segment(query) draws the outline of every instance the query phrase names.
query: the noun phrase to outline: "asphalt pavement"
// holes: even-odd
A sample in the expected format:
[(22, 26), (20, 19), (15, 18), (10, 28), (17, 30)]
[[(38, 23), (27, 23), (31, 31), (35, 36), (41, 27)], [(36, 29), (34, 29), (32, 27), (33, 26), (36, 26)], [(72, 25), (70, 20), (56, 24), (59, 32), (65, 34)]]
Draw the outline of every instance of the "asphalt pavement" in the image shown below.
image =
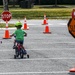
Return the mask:
[[(0, 39), (2, 42), (2, 44), (0, 44), (0, 75), (75, 75), (75, 73), (70, 73), (69, 71), (70, 69), (75, 67), (75, 39), (70, 35), (68, 31), (67, 24), (69, 20), (48, 20), (49, 32), (50, 30), (51, 34), (46, 34), (42, 33), (45, 31), (45, 26), (47, 25), (42, 25), (43, 21), (44, 20), (27, 20), (27, 24), (29, 28), (29, 30), (25, 30), (27, 33), (28, 34), (26, 38), (25, 36), (24, 45), (25, 49), (26, 47), (27, 52), (30, 56), (30, 58), (16, 59), (14, 59), (14, 56), (15, 52), (13, 48), (11, 47), (13, 47), (14, 37), (13, 37), (10, 39), (3, 39), (3, 37), (5, 33), (5, 28), (1, 28), (0, 31)], [(8, 29), (10, 33), (11, 35), (15, 30), (15, 28), (10, 28)], [(17, 20), (10, 20), (9, 23), (14, 23), (14, 25)], [(23, 20), (19, 20), (23, 23), (25, 21)], [(3, 22), (1, 19), (0, 22)]]

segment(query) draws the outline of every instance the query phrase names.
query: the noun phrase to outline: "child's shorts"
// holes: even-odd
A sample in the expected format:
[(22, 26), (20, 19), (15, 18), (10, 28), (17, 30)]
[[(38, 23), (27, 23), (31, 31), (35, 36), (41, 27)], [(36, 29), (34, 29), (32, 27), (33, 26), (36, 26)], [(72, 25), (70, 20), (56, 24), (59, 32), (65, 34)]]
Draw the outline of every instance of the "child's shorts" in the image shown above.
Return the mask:
[(23, 45), (24, 41), (22, 40), (16, 40), (14, 41)]

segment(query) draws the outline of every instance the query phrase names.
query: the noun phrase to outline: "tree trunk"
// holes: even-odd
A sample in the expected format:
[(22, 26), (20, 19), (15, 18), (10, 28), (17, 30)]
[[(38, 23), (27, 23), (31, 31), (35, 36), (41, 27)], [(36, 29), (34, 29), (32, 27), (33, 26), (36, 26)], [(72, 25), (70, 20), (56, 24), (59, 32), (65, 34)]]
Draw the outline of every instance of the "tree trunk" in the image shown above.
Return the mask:
[(13, 7), (15, 7), (15, 0), (13, 0)]
[(3, 0), (3, 3), (4, 11), (8, 11), (7, 10), (9, 11), (8, 4), (8, 0)]
[(55, 0), (55, 7), (57, 7), (57, 0)]
[(40, 4), (40, 0), (39, 1), (39, 6)]

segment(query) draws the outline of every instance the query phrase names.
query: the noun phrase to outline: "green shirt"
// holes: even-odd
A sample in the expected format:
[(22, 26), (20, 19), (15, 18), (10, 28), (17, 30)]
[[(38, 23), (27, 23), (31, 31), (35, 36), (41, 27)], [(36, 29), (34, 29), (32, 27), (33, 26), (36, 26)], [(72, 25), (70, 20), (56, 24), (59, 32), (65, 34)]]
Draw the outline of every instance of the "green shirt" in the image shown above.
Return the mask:
[(15, 36), (16, 34), (16, 40), (24, 40), (24, 36), (25, 32), (21, 29), (17, 29), (14, 33)]

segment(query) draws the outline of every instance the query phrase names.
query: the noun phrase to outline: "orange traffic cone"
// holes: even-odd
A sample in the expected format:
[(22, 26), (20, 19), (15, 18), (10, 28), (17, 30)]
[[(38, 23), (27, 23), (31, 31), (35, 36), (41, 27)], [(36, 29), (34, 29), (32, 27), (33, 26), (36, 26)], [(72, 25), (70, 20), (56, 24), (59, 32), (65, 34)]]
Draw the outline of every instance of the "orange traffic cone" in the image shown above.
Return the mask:
[(27, 17), (25, 17), (23, 29), (26, 30), (30, 29), (29, 28), (27, 25), (26, 18)]
[(42, 25), (44, 25), (48, 24), (47, 21), (46, 15), (44, 13), (44, 20)]
[(72, 68), (68, 71), (71, 72), (75, 72), (75, 68)]
[(11, 38), (9, 34), (8, 26), (8, 22), (6, 20), (6, 28), (5, 33), (3, 39), (10, 39)]
[(45, 31), (43, 33), (47, 34), (51, 34), (50, 30), (48, 25), (45, 26)]

